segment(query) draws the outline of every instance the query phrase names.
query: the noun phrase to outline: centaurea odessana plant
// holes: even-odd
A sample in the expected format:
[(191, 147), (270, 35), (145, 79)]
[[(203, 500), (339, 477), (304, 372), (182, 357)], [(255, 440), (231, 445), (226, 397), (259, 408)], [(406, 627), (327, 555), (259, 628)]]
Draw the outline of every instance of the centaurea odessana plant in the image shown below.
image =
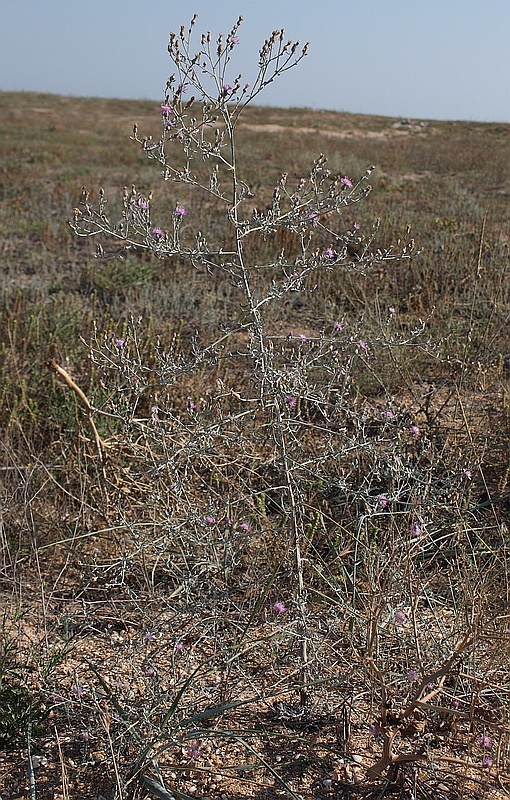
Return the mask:
[[(374, 248), (375, 230), (365, 238), (356, 224), (346, 230), (339, 230), (345, 210), (363, 200), (371, 190), (367, 182), (372, 166), (359, 180), (332, 174), (322, 153), (316, 158), (307, 176), (294, 180), (284, 173), (276, 179), (270, 204), (262, 210), (253, 206), (254, 194), (243, 178), (236, 145), (236, 131), (242, 111), (274, 80), (301, 62), (309, 46), (286, 40), (284, 30), (275, 30), (260, 49), (258, 74), (251, 85), (229, 75), (242, 17), (226, 37), (203, 34), (198, 49), (191, 49), (196, 15), (187, 29), (171, 35), (168, 50), (176, 70), (167, 82), (165, 98), (160, 107), (161, 133), (158, 139), (141, 135), (135, 125), (132, 138), (140, 144), (147, 157), (159, 163), (164, 180), (205, 193), (223, 208), (230, 230), (231, 247), (217, 246), (198, 230), (192, 238), (182, 230), (184, 219), (190, 224), (194, 209), (176, 200), (169, 227), (156, 223), (153, 193), (142, 194), (134, 187), (124, 190), (121, 221), (112, 224), (106, 213), (106, 195), (100, 189), (98, 207), (93, 206), (85, 189), (71, 225), (78, 236), (116, 241), (118, 254), (129, 248), (149, 250), (162, 258), (186, 258), (192, 268), (225, 273), (239, 293), (239, 319), (230, 325), (222, 324), (222, 336), (204, 345), (193, 342), (191, 357), (165, 352), (158, 380), (163, 387), (220, 359), (248, 358), (252, 367), (241, 390), (230, 396), (239, 399), (238, 410), (207, 426), (186, 427), (187, 444), (169, 444), (160, 425), (156, 436), (164, 441), (166, 467), (175, 469), (184, 452), (203, 450), (207, 437), (225, 435), (234, 421), (247, 415), (255, 419), (257, 428), (269, 442), (280, 474), (281, 509), (287, 518), (286, 546), (294, 552), (297, 582), (296, 609), (304, 624), (306, 608), (301, 552), (305, 512), (301, 471), (313, 472), (298, 461), (299, 434), (295, 424), (298, 401), (316, 404), (324, 402), (334, 375), (341, 373), (349, 349), (368, 349), (365, 341), (347, 341), (334, 326), (331, 336), (319, 333), (310, 338), (303, 334), (289, 346), (271, 328), (271, 307), (287, 295), (311, 291), (321, 272), (351, 268), (363, 271), (382, 261), (410, 258), (414, 241), (384, 250)], [(244, 254), (249, 237), (274, 237), (281, 230), (293, 235), (294, 252), (279, 251), (268, 265), (249, 263)], [(134, 366), (122, 356), (111, 365), (129, 378)], [(327, 386), (319, 389), (312, 374), (327, 376)], [(195, 515), (210, 526), (212, 517), (195, 508)], [(307, 664), (306, 635), (302, 636), (302, 664)], [(97, 254), (105, 255), (105, 246), (97, 243)], [(138, 392), (149, 388), (138, 383)], [(177, 151), (183, 159), (178, 167)]]

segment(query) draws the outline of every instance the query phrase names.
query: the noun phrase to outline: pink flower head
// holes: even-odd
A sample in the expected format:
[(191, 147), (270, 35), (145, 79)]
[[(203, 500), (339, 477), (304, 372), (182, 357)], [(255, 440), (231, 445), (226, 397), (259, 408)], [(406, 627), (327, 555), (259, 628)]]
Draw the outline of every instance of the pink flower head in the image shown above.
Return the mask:
[(182, 205), (177, 204), (173, 212), (174, 216), (178, 217), (182, 217), (186, 215), (188, 213), (185, 207), (181, 206)]
[(420, 434), (421, 432), (419, 427), (415, 425), (412, 425), (409, 430), (413, 435), (417, 437), (421, 435)]
[(318, 226), (320, 217), (317, 213), (313, 212), (311, 212), (307, 217), (312, 223), (313, 226), (316, 227)]
[(355, 230), (359, 230), (360, 228), (360, 224), (356, 222), (353, 225), (353, 229)]
[(324, 256), (328, 258), (332, 259), (336, 258), (336, 252), (330, 247), (329, 247), (324, 250), (323, 255)]
[(489, 756), (485, 756), (482, 761), (483, 766), (484, 766), (488, 768), (492, 767), (493, 763), (493, 759)]
[(222, 92), (223, 94), (227, 94), (230, 92), (232, 92), (233, 88), (231, 85), (227, 84), (224, 84), (222, 88)]
[(368, 346), (367, 343), (363, 340), (359, 340), (358, 344), (359, 348), (365, 352), (368, 350)]
[(477, 738), (477, 742), (483, 747), (490, 749), (492, 748), (492, 740), (488, 736), (484, 734), (485, 735), (481, 735)]
[(156, 675), (156, 670), (151, 666), (147, 668), (145, 672), (145, 676), (150, 678), (151, 677), (155, 677)]
[(353, 186), (351, 179), (346, 176), (345, 176), (340, 179), (340, 183), (350, 188), (354, 187)]
[(161, 104), (160, 107), (160, 111), (161, 115), (166, 116), (171, 113), (173, 113), (173, 107), (167, 104)]
[(416, 670), (412, 669), (411, 669), (406, 673), (406, 677), (409, 682), (414, 682), (418, 680), (419, 678), (419, 674)]
[(186, 750), (187, 754), (190, 759), (194, 759), (198, 758), (201, 754), (201, 750), (199, 746), (198, 742), (192, 742), (187, 745)]
[(396, 313), (396, 308), (394, 306), (390, 306), (388, 309), (389, 314), (392, 316)]
[(209, 525), (214, 525), (215, 523), (215, 517), (211, 515), (206, 515), (204, 519), (205, 523)]
[(251, 531), (251, 527), (249, 522), (245, 521), (241, 523), (240, 522), (239, 528), (245, 532), (248, 533)]
[(420, 524), (416, 522), (414, 522), (410, 525), (409, 532), (412, 537), (417, 537), (421, 535), (422, 533), (422, 528)]
[(305, 334), (301, 333), (300, 335), (299, 333), (299, 338), (302, 343), (306, 343), (308, 342), (308, 338)]
[(125, 339), (123, 338), (118, 338), (116, 339), (115, 340), (115, 347), (117, 347), (119, 349), (123, 348), (125, 344)]
[(473, 475), (472, 471), (468, 469), (464, 469), (463, 472), (463, 473), (469, 481), (470, 480), (471, 480)]
[(377, 736), (381, 734), (381, 731), (377, 725), (374, 724), (369, 727), (369, 733), (374, 736)]
[(229, 36), (227, 42), (228, 40), (228, 44), (232, 47), (236, 45), (238, 45), (240, 40), (235, 36)]
[(152, 633), (148, 632), (144, 635), (144, 641), (148, 642), (152, 642), (156, 640), (156, 638)]
[(387, 507), (389, 502), (388, 497), (386, 494), (380, 494), (377, 498), (379, 506), (383, 509)]
[(386, 410), (382, 412), (382, 416), (387, 419), (394, 419), (395, 417), (394, 413), (390, 410)]
[(297, 405), (297, 399), (295, 396), (291, 395), (287, 395), (285, 399), (290, 408), (295, 408)]
[(272, 609), (278, 613), (280, 614), (284, 614), (288, 611), (283, 601), (277, 601), (272, 605)]
[(156, 238), (160, 239), (165, 237), (165, 233), (161, 228), (157, 227), (152, 229), (151, 233), (154, 238)]
[(183, 642), (177, 642), (175, 646), (175, 651), (179, 652), (183, 652), (185, 648), (185, 646)]
[(345, 325), (346, 324), (342, 321), (335, 321), (333, 325), (334, 330), (338, 331), (342, 331), (344, 329)]
[(405, 612), (401, 610), (396, 610), (394, 614), (394, 619), (395, 625), (400, 626), (404, 625), (408, 620), (408, 618)]
[(193, 399), (190, 396), (187, 400), (186, 405), (186, 409), (191, 412), (195, 410), (196, 410), (197, 406)]

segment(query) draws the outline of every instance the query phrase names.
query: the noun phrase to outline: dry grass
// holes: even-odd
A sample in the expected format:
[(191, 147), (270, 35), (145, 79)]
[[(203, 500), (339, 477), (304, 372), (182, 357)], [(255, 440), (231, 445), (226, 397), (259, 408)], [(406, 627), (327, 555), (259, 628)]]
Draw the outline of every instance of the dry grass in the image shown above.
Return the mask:
[[(1, 590), (5, 605), (0, 688), (19, 689), (20, 707), (30, 700), (33, 751), (47, 759), (33, 770), (32, 791), (39, 798), (176, 796), (243, 797), (336, 797), (483, 798), (510, 797), (509, 632), (509, 262), (510, 126), (435, 122), (423, 127), (395, 125), (399, 120), (304, 110), (248, 108), (238, 133), (245, 178), (255, 189), (254, 205), (264, 207), (282, 170), (298, 178), (322, 150), (333, 170), (356, 176), (375, 163), (373, 194), (344, 220), (367, 227), (381, 217), (380, 242), (393, 243), (411, 223), (421, 251), (414, 259), (361, 274), (323, 272), (315, 292), (274, 305), (270, 330), (283, 355), (307, 356), (290, 331), (312, 339), (341, 319), (351, 333), (342, 346), (350, 385), (330, 385), (318, 369), (315, 388), (321, 402), (302, 396), (289, 425), (296, 476), (302, 486), (306, 614), (298, 602), (281, 473), (265, 410), (237, 419), (251, 379), (244, 358), (223, 359), (164, 387), (146, 376), (160, 374), (168, 355), (190, 354), (195, 333), (206, 343), (238, 312), (239, 298), (227, 277), (193, 271), (186, 262), (133, 254), (122, 261), (96, 261), (91, 244), (73, 238), (67, 224), (83, 184), (115, 193), (134, 179), (142, 192), (152, 188), (163, 218), (178, 201), (192, 206), (203, 232), (220, 240), (229, 234), (214, 205), (163, 184), (128, 138), (134, 121), (146, 131), (158, 127), (154, 104), (3, 93), (0, 98), (2, 298), (0, 324), (1, 518)], [(26, 724), (0, 756), (1, 797), (28, 796)], [(416, 346), (400, 349), (377, 346), (392, 306), (392, 334), (405, 338), (425, 322)], [(247, 257), (257, 264), (292, 244), (292, 237), (249, 243)], [(362, 317), (370, 357), (352, 347)], [(124, 362), (112, 344), (117, 336), (128, 341)], [(196, 416), (186, 408), (189, 397), (197, 404)], [(380, 495), (390, 497), (389, 507), (377, 506)], [(302, 661), (302, 640), (307, 641), (306, 671)], [(334, 455), (341, 440), (343, 461)]]

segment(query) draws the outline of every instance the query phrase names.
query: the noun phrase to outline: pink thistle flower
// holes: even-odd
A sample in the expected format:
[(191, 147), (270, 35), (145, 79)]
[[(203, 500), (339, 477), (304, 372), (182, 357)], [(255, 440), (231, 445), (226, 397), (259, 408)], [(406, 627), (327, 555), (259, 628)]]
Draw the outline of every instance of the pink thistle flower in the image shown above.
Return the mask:
[(410, 526), (409, 531), (410, 535), (414, 537), (419, 537), (422, 533), (422, 528), (420, 524), (416, 522), (413, 522)]
[(387, 507), (389, 502), (388, 498), (386, 494), (380, 494), (377, 498), (379, 506), (383, 509)]
[(365, 352), (369, 351), (368, 350), (368, 346), (367, 343), (363, 340), (360, 340), (358, 343), (359, 348)]
[(287, 395), (285, 399), (290, 408), (295, 408), (297, 405), (297, 399), (295, 396), (291, 395)]
[(148, 632), (144, 635), (144, 641), (149, 642), (157, 641), (156, 640), (156, 638), (152, 633)]
[(386, 410), (382, 412), (382, 416), (387, 419), (395, 419), (395, 417), (394, 413), (390, 410)]
[(215, 517), (211, 515), (206, 515), (204, 521), (209, 525), (214, 525), (215, 523)]
[(187, 399), (186, 405), (186, 409), (191, 412), (196, 410), (197, 406), (193, 399), (191, 397)]
[(353, 186), (351, 179), (346, 176), (345, 176), (340, 179), (340, 183), (350, 188), (354, 187)]
[(233, 90), (233, 88), (231, 85), (227, 84), (224, 84), (222, 88), (222, 92), (223, 94), (227, 94)]
[(482, 761), (483, 766), (484, 766), (488, 768), (492, 767), (493, 763), (493, 759), (489, 756), (485, 756)]
[(323, 256), (332, 259), (336, 258), (336, 253), (330, 246), (323, 251)]
[(394, 614), (394, 621), (396, 626), (401, 626), (405, 624), (408, 620), (407, 614), (404, 611), (400, 610), (396, 610)]
[(175, 646), (175, 651), (179, 652), (183, 652), (185, 648), (185, 646), (183, 642), (177, 642)]
[(320, 218), (318, 214), (314, 212), (310, 212), (312, 213), (308, 214), (307, 219), (310, 220), (313, 226), (316, 227), (318, 226)]
[(249, 522), (245, 521), (241, 523), (240, 522), (239, 528), (245, 532), (248, 533), (251, 531), (251, 526)]
[(145, 672), (145, 676), (150, 678), (156, 676), (156, 670), (152, 667), (148, 667)]
[(299, 338), (302, 343), (306, 343), (308, 342), (308, 338), (305, 334), (301, 333), (299, 336)]
[(472, 471), (468, 469), (464, 469), (463, 472), (463, 473), (469, 481), (470, 480), (471, 480), (473, 475)]
[(280, 614), (284, 614), (288, 611), (283, 601), (277, 601), (272, 605), (272, 609), (276, 612)]
[(240, 41), (236, 36), (229, 36), (227, 41), (230, 46), (233, 47), (236, 45), (238, 45)]
[(409, 682), (414, 682), (418, 680), (419, 678), (419, 674), (416, 670), (412, 669), (406, 673), (406, 677)]
[(136, 203), (139, 208), (143, 210), (148, 210), (149, 208), (149, 201), (143, 198), (139, 198)]
[(161, 104), (160, 107), (160, 111), (161, 115), (166, 116), (171, 113), (173, 113), (173, 107), (167, 104)]
[(339, 331), (340, 331), (344, 330), (345, 324), (343, 321), (335, 321), (333, 325), (334, 330)]
[(174, 216), (178, 217), (182, 217), (186, 215), (188, 213), (185, 207), (181, 206), (182, 205), (177, 204), (173, 212)]
[(125, 339), (123, 338), (118, 338), (116, 339), (115, 340), (115, 347), (117, 347), (119, 349), (123, 348), (125, 344)]
[(420, 434), (421, 432), (419, 427), (415, 425), (412, 425), (409, 429), (412, 434), (417, 437), (421, 435)]
[(79, 682), (75, 682), (72, 687), (71, 689), (71, 693), (77, 698), (81, 698), (83, 696), (84, 692), (84, 685)]
[(152, 229), (151, 234), (154, 238), (163, 238), (165, 237), (165, 233), (161, 228), (157, 227)]
[(477, 738), (477, 742), (483, 747), (488, 748), (486, 749), (491, 749), (493, 743), (489, 736), (485, 735), (481, 735)]
[(381, 734), (381, 731), (377, 725), (373, 724), (369, 727), (369, 733), (374, 736), (377, 736)]
[(199, 746), (198, 742), (190, 742), (186, 748), (187, 754), (190, 759), (194, 759), (198, 758), (201, 754), (201, 750)]
[(360, 225), (359, 223), (355, 222), (353, 225), (353, 229), (355, 230), (359, 230), (361, 226)]
[(389, 314), (392, 316), (396, 313), (396, 308), (394, 306), (390, 306), (388, 309)]

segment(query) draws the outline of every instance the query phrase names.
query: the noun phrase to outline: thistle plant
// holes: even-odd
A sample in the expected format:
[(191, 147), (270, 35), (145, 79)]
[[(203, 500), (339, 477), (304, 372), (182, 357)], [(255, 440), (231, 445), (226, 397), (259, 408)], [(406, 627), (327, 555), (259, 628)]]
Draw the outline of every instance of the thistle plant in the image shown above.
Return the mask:
[[(153, 503), (164, 491), (172, 519), (159, 519), (182, 539), (192, 528), (202, 547), (213, 529), (223, 541), (220, 561), (240, 564), (233, 540), (246, 539), (250, 527), (231, 520), (249, 513), (258, 528), (257, 508), (270, 492), (281, 519), (280, 534), (286, 556), (293, 554), (295, 581), (294, 611), (300, 626), (301, 685), (307, 684), (307, 595), (302, 552), (307, 536), (311, 488), (331, 479), (328, 466), (338, 473), (338, 460), (354, 443), (346, 443), (342, 421), (348, 414), (349, 374), (357, 357), (365, 357), (370, 347), (386, 343), (387, 331), (381, 330), (378, 343), (365, 342), (357, 327), (347, 334), (342, 323), (332, 318), (329, 331), (283, 335), (272, 323), (273, 308), (290, 296), (309, 296), (324, 272), (367, 271), (379, 263), (411, 258), (415, 244), (411, 238), (387, 249), (376, 246), (378, 223), (365, 235), (358, 224), (344, 225), (347, 212), (367, 197), (372, 166), (358, 178), (330, 172), (325, 155), (319, 153), (305, 176), (277, 175), (269, 197), (258, 197), (243, 176), (237, 145), (241, 113), (268, 85), (304, 60), (309, 47), (286, 39), (284, 30), (275, 30), (260, 48), (256, 78), (251, 85), (232, 72), (242, 17), (225, 36), (202, 35), (197, 49), (192, 46), (196, 14), (188, 28), (170, 36), (168, 51), (176, 71), (169, 77), (160, 110), (161, 128), (158, 138), (142, 134), (135, 124), (132, 136), (149, 160), (158, 163), (163, 180), (185, 191), (190, 202), (175, 194), (169, 219), (159, 220), (156, 192), (124, 188), (120, 220), (113, 222), (108, 214), (106, 193), (101, 189), (95, 205), (85, 188), (71, 224), (77, 236), (95, 238), (97, 257), (121, 256), (128, 250), (149, 251), (162, 259), (186, 259), (190, 268), (225, 276), (238, 295), (238, 318), (220, 322), (220, 335), (202, 343), (198, 331), (187, 346), (156, 344), (156, 369), (144, 363), (137, 345), (137, 323), (133, 322), (124, 339), (105, 335), (91, 355), (101, 366), (117, 373), (124, 389), (128, 386), (136, 398), (131, 413), (112, 411), (141, 432), (151, 454), (153, 480), (171, 474), (171, 484), (151, 494)], [(180, 381), (216, 368), (227, 360), (238, 380), (227, 387), (221, 377), (199, 410), (192, 397), (178, 409), (171, 394)], [(210, 199), (224, 220), (222, 243), (214, 242), (201, 230), (190, 233), (194, 214), (192, 197), (200, 192)], [(254, 263), (246, 254), (253, 236), (276, 242), (274, 257), (267, 263)], [(149, 417), (140, 418), (135, 411), (149, 395), (154, 400)], [(206, 474), (215, 473), (225, 495), (222, 504)], [(273, 470), (274, 483), (268, 492), (262, 473), (264, 466)], [(209, 495), (201, 507), (197, 500), (206, 488)], [(165, 558), (163, 542), (156, 559)], [(300, 702), (307, 701), (303, 687)]]

